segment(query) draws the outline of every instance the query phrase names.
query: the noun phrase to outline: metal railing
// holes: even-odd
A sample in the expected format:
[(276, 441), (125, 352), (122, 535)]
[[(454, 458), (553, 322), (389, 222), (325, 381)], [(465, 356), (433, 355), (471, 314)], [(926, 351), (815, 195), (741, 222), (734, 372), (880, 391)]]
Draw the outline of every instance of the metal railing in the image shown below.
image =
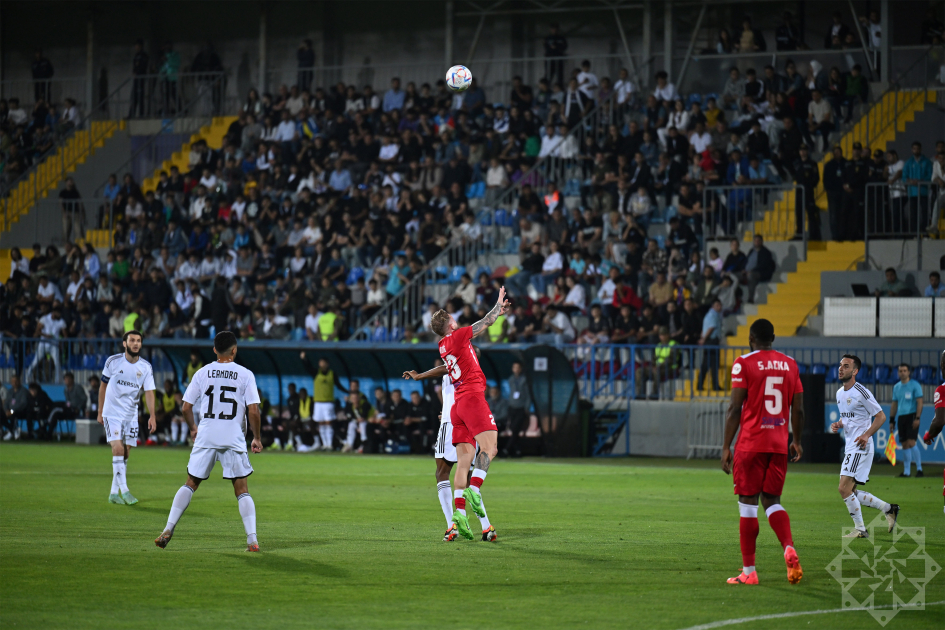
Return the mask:
[(7, 100), (17, 99), (21, 107), (29, 112), (39, 99), (59, 107), (63, 104), (66, 98), (73, 98), (80, 110), (86, 110), (88, 105), (86, 101), (87, 95), (87, 81), (85, 77), (54, 77), (44, 80), (22, 79), (8, 79), (0, 81), (0, 98)]
[[(939, 217), (945, 201), (945, 187), (936, 185), (929, 181), (911, 181), (903, 176), (900, 181), (893, 184), (881, 183), (868, 183), (862, 194), (845, 195), (843, 202), (844, 217), (854, 218), (862, 206), (863, 216), (863, 236), (866, 262), (870, 261), (870, 249), (871, 241), (887, 239), (898, 239), (915, 242), (917, 254), (917, 269), (921, 269), (923, 240), (929, 231), (937, 231)], [(915, 160), (910, 156), (907, 163)], [(928, 164), (930, 172), (933, 165)]]
[(120, 98), (112, 106), (125, 118), (168, 118), (177, 114), (187, 102), (192, 104), (187, 108), (192, 114), (200, 116), (219, 116), (228, 113), (235, 113), (239, 105), (238, 97), (226, 95), (227, 82), (225, 72), (182, 73), (177, 74), (173, 80), (161, 74), (136, 75), (132, 78), (132, 90), (122, 93)]
[[(700, 398), (727, 398), (731, 390), (730, 369), (736, 359), (752, 350), (747, 347), (677, 345), (673, 347), (674, 357), (664, 366), (656, 364), (654, 351), (659, 347), (651, 344), (620, 345), (616, 344), (564, 344), (557, 347), (569, 358), (578, 377), (578, 387), (582, 398), (590, 400), (601, 397), (609, 397), (618, 401), (632, 398), (662, 400), (688, 400)], [(913, 378), (922, 385), (927, 401), (942, 380), (938, 367), (939, 349), (807, 348), (778, 347), (774, 349), (795, 359), (802, 373), (812, 372), (825, 375), (825, 392), (812, 394), (822, 396), (825, 402), (833, 401), (838, 384), (837, 367), (843, 354), (850, 353), (859, 357), (863, 364), (856, 380), (872, 389), (880, 401), (890, 401), (893, 387), (898, 380), (897, 365), (905, 362), (913, 367)], [(712, 391), (712, 370), (716, 370), (720, 391)], [(702, 377), (705, 387), (699, 387)]]
[[(267, 70), (267, 90), (274, 93), (282, 86), (298, 85), (301, 91), (306, 85), (313, 93), (317, 86), (329, 90), (339, 83), (356, 86), (360, 97), (363, 86), (371, 85), (381, 99), (394, 78), (400, 78), (402, 90), (411, 82), (415, 84), (419, 94), (420, 86), (426, 82), (435, 89), (436, 82), (444, 77), (445, 69), (441, 62), (374, 63), (372, 58), (366, 57), (363, 63), (325, 66), (316, 66), (308, 70), (298, 70), (293, 64)], [(474, 58), (464, 62), (470, 69), (479, 87), (486, 91), (488, 102), (509, 102), (513, 77), (520, 76), (524, 84), (536, 90), (540, 79), (552, 76), (566, 88), (573, 69), (578, 68), (583, 60), (591, 61), (591, 70), (600, 79), (609, 76), (612, 85), (617, 79), (620, 69), (626, 65), (625, 56), (614, 54), (582, 56), (568, 56), (552, 60), (544, 57), (527, 57), (494, 59)]]
[(38, 200), (26, 218), (21, 218), (20, 223), (30, 222), (32, 235), (29, 239), (19, 237), (18, 242), (36, 242), (48, 245), (62, 246), (69, 242), (75, 242), (80, 239), (86, 240), (88, 230), (105, 229), (113, 229), (112, 200), (103, 197), (87, 198), (72, 200), (61, 199), (55, 196), (50, 196)]
[[(21, 376), (24, 386), (33, 381), (46, 385), (62, 383), (62, 374), (73, 372), (77, 386), (86, 386), (90, 377), (101, 375), (102, 366), (109, 356), (123, 351), (120, 338), (73, 338), (52, 339), (0, 337), (0, 378), (6, 384), (14, 374)], [(173, 366), (163, 350), (144, 347), (141, 356), (153, 364), (155, 383), (162, 383), (167, 378), (175, 379)]]
[[(456, 279), (450, 279), (455, 267), (464, 267), (472, 263), (489, 250), (489, 244), (486, 238), (480, 236), (472, 239), (461, 238), (452, 243), (441, 252), (417, 275), (406, 284), (378, 310), (360, 320), (351, 339), (364, 341), (373, 339), (385, 341), (390, 337), (397, 337), (396, 330), (402, 331), (407, 326), (416, 326), (421, 320), (426, 307), (427, 297), (431, 297), (432, 289), (437, 285), (451, 285)], [(382, 337), (376, 338), (378, 330), (384, 331)]]
[[(702, 236), (704, 246), (708, 248), (708, 242), (713, 239), (734, 238), (741, 240), (747, 233), (752, 239), (759, 230), (766, 238), (781, 240), (801, 238), (806, 246), (811, 230), (807, 209), (810, 201), (806, 198), (804, 185), (786, 183), (782, 184), (707, 186), (703, 188), (701, 198), (702, 212), (694, 216), (692, 221), (697, 237)], [(671, 213), (679, 211), (673, 206)]]

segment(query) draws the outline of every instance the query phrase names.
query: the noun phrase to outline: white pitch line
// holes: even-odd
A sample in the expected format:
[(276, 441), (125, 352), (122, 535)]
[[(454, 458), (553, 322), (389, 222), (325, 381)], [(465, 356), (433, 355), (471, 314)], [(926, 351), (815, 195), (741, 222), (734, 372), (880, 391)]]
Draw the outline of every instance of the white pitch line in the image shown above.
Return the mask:
[[(682, 630), (707, 630), (754, 621), (787, 618), (812, 615), (840, 613), (871, 610), (866, 608), (842, 608), (838, 609), (829, 609), (809, 611), (801, 611), (764, 615), (717, 621), (705, 624), (688, 627)], [(945, 604), (945, 600), (936, 602), (926, 603), (923, 606), (935, 606)], [(894, 608), (891, 605), (874, 606), (872, 609), (881, 609)], [(898, 608), (917, 608), (919, 605), (904, 604)]]

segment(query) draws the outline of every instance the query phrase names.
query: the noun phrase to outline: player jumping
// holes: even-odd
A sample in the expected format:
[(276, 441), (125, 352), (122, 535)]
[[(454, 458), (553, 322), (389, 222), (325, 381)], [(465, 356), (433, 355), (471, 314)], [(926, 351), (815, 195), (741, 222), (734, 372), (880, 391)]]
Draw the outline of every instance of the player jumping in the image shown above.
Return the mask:
[[(935, 389), (933, 400), (934, 402), (934, 418), (929, 429), (924, 435), (923, 440), (926, 445), (931, 446), (935, 440), (941, 433), (945, 425), (945, 381)], [(940, 360), (940, 367), (945, 374), (945, 351), (943, 351)], [(945, 471), (943, 471), (943, 485), (945, 485)], [(945, 496), (945, 487), (943, 487), (943, 496)]]
[[(252, 451), (258, 454), (262, 449), (260, 430), (259, 396), (253, 373), (248, 369), (233, 362), (237, 352), (237, 337), (230, 330), (217, 333), (214, 342), (215, 362), (200, 368), (194, 375), (183, 396), (182, 412), (195, 443), (187, 466), (188, 477), (185, 484), (176, 492), (165, 529), (154, 543), (164, 549), (173, 536), (175, 527), (190, 503), (192, 497), (202, 481), (208, 478), (216, 462), (220, 462), (223, 468), (223, 477), (232, 481), (247, 539), (247, 552), (259, 552), (259, 547), (256, 535), (256, 515), (254, 502), (248, 491), (247, 477), (253, 472), (247, 453), (243, 426), (246, 415), (253, 432)], [(201, 411), (200, 429), (195, 426), (193, 408), (199, 404)]]
[(97, 422), (105, 427), (106, 439), (111, 444), (113, 476), (108, 503), (134, 505), (139, 501), (130, 493), (127, 483), (127, 463), (130, 447), (136, 447), (139, 429), (137, 405), (143, 389), (149, 414), (148, 428), (151, 433), (156, 432), (155, 401), (155, 386), (152, 365), (139, 356), (142, 345), (142, 334), (137, 331), (130, 331), (123, 335), (122, 342), (125, 352), (108, 357), (104, 366), (99, 390)]
[[(755, 566), (756, 542), (759, 531), (757, 516), (759, 494), (769, 523), (783, 547), (789, 583), (796, 584), (801, 580), (803, 573), (793, 542), (789, 516), (779, 502), (786, 475), (789, 450), (793, 454), (792, 461), (798, 461), (802, 455), (800, 440), (804, 422), (803, 391), (796, 362), (792, 358), (772, 349), (775, 337), (773, 325), (767, 320), (759, 319), (750, 326), (749, 341), (752, 352), (736, 359), (732, 368), (732, 391), (725, 424), (721, 466), (726, 474), (733, 473), (735, 494), (739, 495), (740, 529), (740, 543), (743, 560), (743, 573), (726, 581), (731, 584), (759, 584)], [(788, 450), (788, 421), (789, 417), (793, 431), (792, 441)], [(733, 457), (730, 446), (741, 425)]]
[(889, 532), (893, 531), (900, 509), (900, 505), (887, 503), (868, 493), (856, 489), (856, 485), (865, 485), (868, 481), (874, 454), (872, 435), (886, 422), (886, 416), (872, 394), (863, 385), (856, 382), (856, 376), (861, 366), (861, 360), (854, 355), (844, 354), (839, 364), (838, 375), (843, 386), (837, 390), (836, 397), (840, 419), (831, 424), (831, 431), (836, 432), (841, 428), (845, 429), (845, 450), (838, 489), (854, 522), (854, 528), (843, 538), (868, 538), (869, 534), (865, 526), (861, 509), (862, 505), (881, 510), (886, 516)]
[[(450, 414), (454, 399), (454, 387), (443, 364), (421, 374), (413, 370), (404, 372), (404, 379), (422, 380), (442, 377), (442, 411), (440, 417), (441, 422), (435, 446), (436, 477), (438, 497), (447, 523), (447, 529), (442, 540), (451, 541), (457, 537), (457, 529), (453, 517), (452, 501), (453, 497), (449, 479), (450, 472), (457, 459), (457, 449), (452, 443), (453, 430)], [(482, 541), (497, 542), (497, 534), (494, 527), (490, 523), (483, 503), (481, 503), (482, 515), (476, 514), (482, 524)], [(478, 358), (479, 352), (478, 348), (474, 348)], [(469, 470), (470, 479), (473, 471)]]
[[(431, 330), (442, 338), (439, 343), (439, 351), (455, 390), (455, 402), (450, 412), (453, 435), (452, 441), (457, 451), (457, 467), (454, 476), (454, 511), (452, 519), (461, 535), (471, 540), (473, 535), (469, 528), (465, 507), (467, 502), (480, 517), (485, 517), (480, 491), (492, 460), (497, 456), (497, 427), (484, 397), (486, 382), (471, 343), (472, 338), (487, 331), (499, 316), (508, 312), (510, 305), (505, 298), (505, 288), (501, 287), (496, 304), (485, 317), (471, 326), (460, 328), (453, 317), (443, 309), (438, 311), (431, 317)], [(467, 470), (475, 458), (475, 467), (471, 479), (467, 482)], [(475, 448), (477, 443), (480, 448), (477, 456)]]

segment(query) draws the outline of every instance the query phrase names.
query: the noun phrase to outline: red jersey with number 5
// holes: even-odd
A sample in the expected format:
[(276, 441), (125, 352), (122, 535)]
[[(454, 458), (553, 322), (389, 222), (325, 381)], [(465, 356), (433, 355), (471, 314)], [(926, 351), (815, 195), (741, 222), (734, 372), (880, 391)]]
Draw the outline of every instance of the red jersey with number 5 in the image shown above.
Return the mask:
[(480, 395), (485, 391), (486, 381), (471, 343), (472, 336), (472, 327), (467, 326), (456, 330), (442, 338), (439, 343), (439, 349), (440, 355), (446, 366), (451, 380), (455, 388), (455, 397), (458, 401), (462, 395), (474, 393)]
[(796, 362), (793, 358), (773, 350), (760, 350), (739, 357), (734, 363), (732, 369), (732, 389), (742, 388), (747, 390), (747, 397), (743, 405), (741, 415), (741, 426), (735, 449), (743, 451), (779, 453), (787, 453), (791, 405), (795, 394), (803, 391)]

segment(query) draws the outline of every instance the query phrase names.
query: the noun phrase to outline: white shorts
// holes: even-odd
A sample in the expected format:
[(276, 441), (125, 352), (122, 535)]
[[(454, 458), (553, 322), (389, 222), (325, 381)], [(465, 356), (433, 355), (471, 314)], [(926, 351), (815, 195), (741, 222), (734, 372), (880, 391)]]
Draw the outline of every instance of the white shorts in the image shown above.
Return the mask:
[(116, 441), (122, 441), (129, 446), (137, 446), (137, 442), (139, 431), (139, 426), (137, 418), (125, 420), (103, 417), (106, 439), (110, 443)]
[(440, 428), (437, 435), (437, 439), (435, 445), (435, 458), (441, 458), (452, 463), (456, 463), (458, 459), (456, 449), (452, 442), (453, 428), (451, 422), (441, 422)]
[(852, 477), (857, 484), (866, 484), (869, 480), (869, 475), (874, 457), (874, 450), (871, 448), (865, 451), (860, 450), (848, 451), (844, 454), (840, 474), (843, 476)]
[(320, 402), (314, 402), (314, 414), (313, 419), (317, 422), (329, 422), (335, 420), (335, 410), (334, 403)]
[(222, 449), (199, 447), (193, 447), (187, 467), (188, 474), (203, 481), (208, 478), (216, 462), (220, 462), (223, 468), (223, 479), (229, 479), (247, 477), (254, 471), (250, 464), (247, 452), (239, 452), (229, 449)]

